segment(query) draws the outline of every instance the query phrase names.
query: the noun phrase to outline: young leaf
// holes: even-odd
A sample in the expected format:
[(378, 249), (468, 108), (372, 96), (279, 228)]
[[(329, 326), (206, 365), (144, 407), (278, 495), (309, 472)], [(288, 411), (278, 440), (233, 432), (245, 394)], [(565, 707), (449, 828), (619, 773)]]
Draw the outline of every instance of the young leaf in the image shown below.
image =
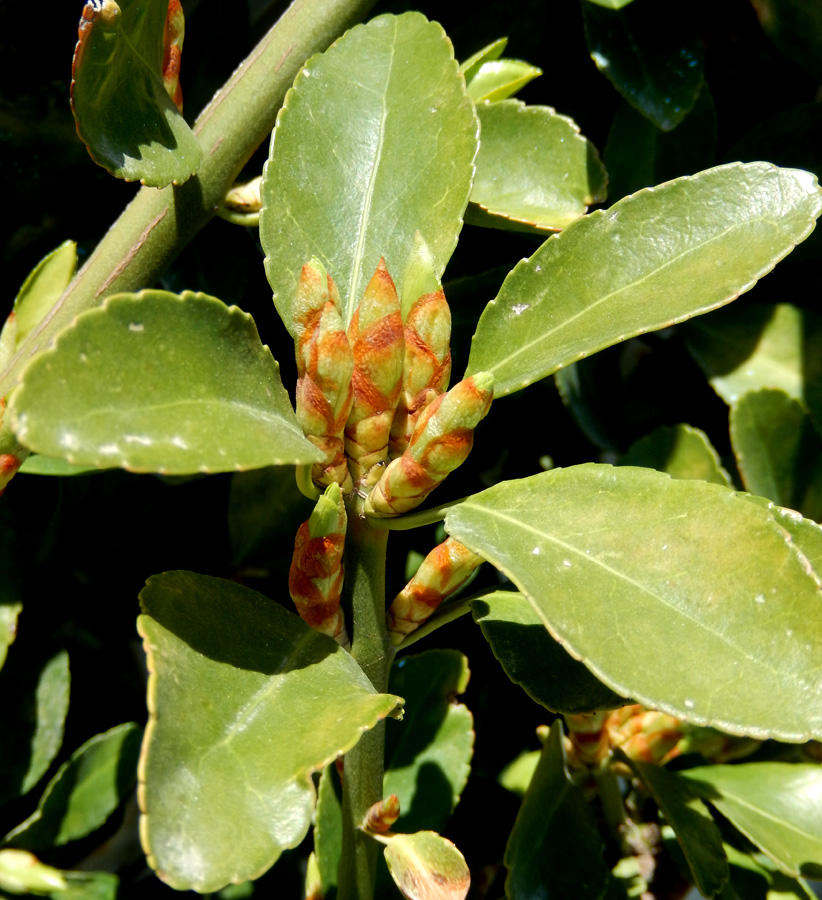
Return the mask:
[(681, 15), (675, 28), (671, 28), (661, 8), (640, 4), (623, 11), (618, 8), (605, 9), (600, 5), (583, 4), (586, 37), (591, 58), (620, 94), (658, 127), (666, 131), (674, 129), (693, 107), (703, 82), (704, 46), (700, 35), (686, 23), (686, 14)]
[(412, 834), (393, 834), (380, 837), (385, 844), (385, 859), (394, 882), (407, 900), (464, 900), (470, 885), (470, 873), (462, 855), (453, 843), (432, 831), (422, 831)]
[(822, 734), (822, 713), (818, 704), (822, 675), (816, 661), (822, 647), (822, 621), (816, 613), (821, 598), (817, 581), (808, 575), (808, 567), (769, 511), (717, 485), (673, 479), (651, 470), (588, 464), (498, 484), (448, 510), (446, 530), (499, 568), (515, 582), (553, 636), (616, 693), (695, 724), (711, 725), (729, 733), (801, 741)]
[(293, 328), (291, 310), (302, 264), (315, 255), (337, 284), (342, 299), (344, 324), (349, 321), (380, 258), (384, 257), (390, 272), (400, 277), (418, 229), (433, 254), (439, 278), (456, 244), (469, 194), (479, 126), (443, 28), (415, 12), (396, 16), (384, 15), (351, 30), (323, 55), (311, 58), (298, 76), (279, 115), (263, 180), (260, 238), (266, 253), (266, 270), (277, 308), (287, 327)]
[(822, 771), (818, 765), (764, 762), (733, 765), (704, 766), (681, 772), (699, 795), (713, 805), (751, 841), (762, 849), (783, 872), (796, 877), (801, 875), (818, 879), (822, 876)]
[(506, 279), (499, 293), (483, 312), (472, 345), (467, 374), (487, 370), (494, 375), (497, 397), (515, 391), (580, 358), (635, 335), (664, 327), (721, 306), (751, 287), (812, 230), (822, 207), (822, 195), (814, 175), (800, 170), (779, 169), (766, 163), (725, 165), (639, 192), (616, 203), (608, 211), (597, 211), (574, 222), (561, 233), (548, 239), (530, 259), (519, 262)]
[(403, 721), (388, 723), (386, 735), (386, 767), (383, 796), (395, 794), (399, 797), (401, 814), (396, 826), (399, 831), (441, 830), (456, 805), (468, 779), (474, 739), (472, 713), (462, 704), (454, 702), (454, 697), (465, 691), (470, 675), (466, 658), (455, 650), (434, 649), (414, 656), (403, 655), (392, 666), (388, 691), (405, 699)]
[(676, 773), (659, 766), (632, 760), (620, 753), (617, 757), (632, 769), (648, 789), (669, 825), (673, 828), (697, 888), (703, 897), (712, 897), (719, 892), (728, 878), (728, 867), (719, 830), (708, 810), (699, 798), (691, 785)]
[(121, 466), (130, 470), (185, 474), (255, 468), (271, 465), (316, 462), (321, 453), (303, 437), (279, 377), (279, 369), (268, 348), (261, 344), (252, 317), (207, 295), (185, 292), (181, 295), (153, 290), (112, 296), (102, 308), (85, 312), (59, 336), (54, 348), (37, 356), (24, 372), (21, 385), (13, 392), (10, 409), (20, 442), (48, 456), (62, 456), (75, 465)]
[(15, 661), (15, 665), (5, 666), (0, 679), (0, 696), (7, 698), (4, 708), (5, 737), (0, 743), (0, 803), (26, 793), (37, 784), (47, 770), (62, 745), (65, 718), (68, 710), (70, 677), (68, 654), (64, 651), (59, 651), (46, 661)]
[(745, 488), (753, 494), (770, 498), (780, 506), (798, 510), (807, 518), (818, 520), (822, 518), (822, 454), (819, 437), (801, 403), (780, 390), (765, 389), (746, 393), (731, 407), (730, 418), (731, 441)]
[(612, 877), (603, 859), (603, 848), (590, 808), (568, 775), (562, 743), (562, 725), (558, 719), (553, 723), (538, 766), (535, 772), (509, 838), (504, 860), (507, 867), (506, 894), (512, 900), (529, 897), (538, 897), (547, 900), (564, 900), (572, 896), (577, 900), (598, 900), (603, 897)]
[(484, 101), (495, 102), (504, 100), (517, 93), (530, 82), (542, 74), (542, 70), (528, 63), (514, 59), (497, 59), (483, 61), (473, 73), (470, 79), (466, 78), (467, 89), (470, 97), (478, 104)]
[(484, 63), (499, 59), (507, 46), (508, 41), (508, 37), (502, 37), (481, 49), (470, 57), (460, 65), (460, 70), (464, 77), (467, 85), (470, 83)]
[(545, 106), (527, 106), (516, 99), (501, 102), (480, 104), (477, 109), (481, 124), (481, 141), (476, 174), (466, 218), (466, 222), (494, 227), (514, 227), (546, 231), (562, 229), (585, 213), (589, 205), (605, 199), (607, 177), (596, 151), (572, 120)]
[(310, 775), (350, 749), (362, 735), (401, 703), (398, 697), (376, 693), (356, 662), (330, 638), (310, 629), (297, 617), (266, 597), (232, 582), (186, 572), (172, 572), (150, 578), (140, 597), (145, 613), (137, 622), (147, 650), (150, 675), (148, 693), (149, 719), (140, 767), (138, 796), (143, 814), (141, 835), (149, 861), (164, 881), (176, 888), (212, 892), (227, 884), (258, 877), (275, 862), (284, 849), (297, 846), (309, 828), (315, 797)]
[(598, 680), (583, 664), (569, 655), (557, 641), (547, 632), (541, 619), (524, 596), (516, 592), (497, 591), (471, 603), (472, 613), (489, 643), (494, 654), (511, 680), (523, 687), (530, 697), (552, 711), (565, 714), (585, 714), (601, 709), (617, 708), (626, 702)]
[(117, 177), (155, 187), (184, 183), (197, 169), (202, 159), (201, 145), (168, 94), (163, 78), (164, 34), (168, 4), (162, 0), (145, 3), (137, 0), (88, 0), (83, 11), (73, 65), (72, 104), (78, 131), (94, 161)]
[(701, 480), (726, 486), (731, 486), (730, 477), (721, 464), (718, 454), (703, 431), (686, 424), (672, 426), (662, 426), (635, 442), (621, 458), (620, 465), (641, 466), (668, 473), (674, 478), (692, 480)]
[(35, 851), (61, 845), (85, 836), (101, 826), (118, 806), (134, 784), (140, 745), (141, 730), (135, 723), (127, 723), (95, 736), (81, 746), (59, 770), (46, 787), (35, 812), (5, 836), (3, 843)]

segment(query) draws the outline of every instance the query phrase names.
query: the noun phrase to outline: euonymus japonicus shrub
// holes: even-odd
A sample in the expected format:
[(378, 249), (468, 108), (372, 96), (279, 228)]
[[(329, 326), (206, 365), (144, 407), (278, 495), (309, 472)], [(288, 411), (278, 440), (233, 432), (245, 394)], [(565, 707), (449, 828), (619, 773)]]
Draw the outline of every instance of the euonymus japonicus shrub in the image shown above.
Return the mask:
[[(822, 200), (813, 174), (767, 162), (730, 162), (647, 187), (629, 182), (624, 130), (662, 142), (706, 104), (701, 47), (685, 42), (639, 78), (614, 28), (642, 29), (642, 2), (620, 11), (583, 3), (590, 52), (629, 102), (608, 139), (616, 179), (640, 188), (605, 207), (608, 177), (597, 152), (569, 117), (513, 96), (541, 72), (494, 41), (460, 64), (442, 27), (416, 12), (379, 16), (330, 40), (364, 15), (369, 4), (296, 3), (190, 128), (180, 113), (179, 63), (184, 28), (180, 4), (99, 1), (83, 10), (71, 88), (78, 133), (97, 164), (145, 186), (77, 274), (75, 244), (62, 243), (26, 279), (0, 338), (2, 487), (19, 471), (81, 480), (91, 471), (118, 469), (160, 476), (171, 490), (234, 472), (228, 513), (235, 545), (271, 540), (288, 563), (256, 591), (254, 569), (235, 566), (232, 579), (176, 568), (146, 575), (138, 623), (147, 665), (147, 726), (124, 723), (78, 744), (46, 785), (36, 809), (11, 828), (0, 851), (0, 891), (66, 897), (115, 897), (118, 878), (89, 864), (74, 870), (59, 849), (100, 829), (137, 782), (140, 839), (149, 865), (172, 888), (244, 897), (285, 852), (301, 846), (307, 897), (370, 898), (400, 892), (411, 898), (465, 897), (472, 874), (459, 849), (442, 834), (469, 780), (474, 742), (473, 714), (456, 699), (469, 685), (467, 657), (437, 643), (449, 623), (486, 641), (498, 663), (493, 677), (520, 686), (542, 722), (536, 750), (512, 744), (500, 784), (523, 799), (506, 830), (495, 890), (513, 898), (680, 897), (691, 884), (706, 898), (803, 896), (822, 865), (819, 746), (822, 736), (820, 462), (819, 322), (792, 305), (727, 307), (811, 234)], [(705, 432), (686, 423), (657, 429), (625, 448), (613, 444), (591, 398), (589, 356), (655, 331), (669, 342), (677, 324), (723, 307), (681, 329), (691, 353), (730, 408), (729, 451), (723, 461)], [(259, 242), (289, 374), (287, 385), (251, 314), (210, 294), (156, 284), (180, 248), (217, 210)], [(29, 794), (58, 755), (68, 700), (68, 657), (62, 648), (28, 669), (13, 654), (3, 674), (30, 706), (10, 716), (4, 801)], [(531, 240), (530, 252), (502, 278), (444, 279), (464, 222)], [(553, 375), (572, 414), (603, 451), (600, 457), (558, 467), (545, 457), (555, 441), (535, 390)], [(533, 446), (533, 469), (511, 478), (473, 462), (524, 444)], [(32, 615), (11, 592), (2, 601), (4, 652)], [(241, 167), (272, 125), (269, 156), (259, 177), (231, 187)]]

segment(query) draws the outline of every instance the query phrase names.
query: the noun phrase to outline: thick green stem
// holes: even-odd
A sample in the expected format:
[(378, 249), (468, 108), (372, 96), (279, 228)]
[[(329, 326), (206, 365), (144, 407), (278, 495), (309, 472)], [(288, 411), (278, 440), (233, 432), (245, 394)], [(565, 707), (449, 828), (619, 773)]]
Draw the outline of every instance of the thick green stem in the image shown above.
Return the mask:
[(115, 223), (51, 311), (21, 345), (0, 376), (0, 397), (5, 397), (18, 380), (21, 369), (26, 360), (44, 347), (82, 311), (99, 305), (112, 293), (152, 287), (186, 244), (214, 215), (216, 208), (248, 159), (271, 131), (285, 94), (307, 56), (325, 50), (337, 36), (367, 15), (376, 0), (295, 0), (199, 116), (193, 128), (203, 146), (204, 160), (197, 174), (184, 184), (161, 189), (144, 187)]
[[(366, 520), (360, 518), (361, 504), (359, 499), (348, 507), (349, 518), (346, 538), (345, 603), (347, 620), (352, 637), (351, 653), (366, 673), (377, 691), (386, 691), (390, 666), (393, 655), (387, 633), (385, 618), (385, 560), (388, 531), (372, 529)], [(365, 733), (358, 743), (345, 757), (343, 788), (343, 842), (338, 889), (338, 900), (371, 900), (374, 895), (375, 874), (379, 845), (358, 829), (371, 805), (382, 799), (385, 733), (383, 722)]]

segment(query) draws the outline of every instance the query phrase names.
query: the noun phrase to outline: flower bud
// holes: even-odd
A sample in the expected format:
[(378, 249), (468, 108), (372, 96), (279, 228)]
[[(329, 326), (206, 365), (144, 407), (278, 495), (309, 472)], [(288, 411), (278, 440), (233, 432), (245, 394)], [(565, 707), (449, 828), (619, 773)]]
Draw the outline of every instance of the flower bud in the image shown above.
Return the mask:
[(413, 631), (426, 621), (441, 602), (460, 588), (476, 568), (483, 562), (482, 558), (451, 537), (433, 549), (423, 561), (415, 575), (394, 599), (387, 612), (387, 623), (390, 640), (395, 644), (399, 644), (405, 636)]
[(343, 433), (353, 400), (352, 374), (355, 361), (343, 325), (339, 309), (339, 296), (333, 281), (317, 260), (311, 260), (302, 270), (293, 320), (296, 332), (296, 358), (298, 373), (296, 396), (296, 415), (306, 437), (325, 454), (324, 460), (312, 467), (312, 480), (319, 485), (340, 484), (346, 493), (352, 489), (344, 451)]
[(349, 325), (348, 338), (354, 354), (353, 389), (353, 402), (345, 430), (345, 450), (349, 460), (349, 468), (355, 485), (364, 485), (368, 473), (374, 466), (386, 463), (389, 436), (402, 385), (402, 372), (404, 352), (404, 338), (398, 295), (382, 258)]
[(342, 645), (349, 643), (340, 603), (344, 575), (342, 561), (347, 520), (342, 494), (338, 484), (332, 483), (318, 500), (309, 520), (301, 525), (298, 531), (289, 576), (289, 591), (299, 614), (309, 626), (334, 638)]
[(489, 373), (479, 373), (465, 379), (445, 394), (439, 396), (425, 409), (419, 419), (406, 451), (389, 465), (367, 499), (364, 508), (366, 514), (379, 517), (388, 517), (402, 514), (418, 506), (439, 483), (465, 460), (473, 445), (473, 431), (488, 411), (493, 394), (493, 376)]

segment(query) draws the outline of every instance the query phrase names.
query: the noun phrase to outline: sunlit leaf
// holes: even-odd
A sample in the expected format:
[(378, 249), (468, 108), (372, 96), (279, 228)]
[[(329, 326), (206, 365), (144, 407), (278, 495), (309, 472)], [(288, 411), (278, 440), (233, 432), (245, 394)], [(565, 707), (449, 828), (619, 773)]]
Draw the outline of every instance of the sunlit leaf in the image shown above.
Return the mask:
[(502, 37), (479, 50), (460, 65), (460, 70), (464, 77), (468, 85), (484, 63), (498, 59), (504, 51), (508, 42), (508, 37)]
[(595, 149), (572, 120), (545, 106), (528, 106), (515, 99), (496, 103), (481, 103), (477, 109), (481, 124), (481, 140), (474, 183), (465, 221), (495, 227), (518, 226), (540, 230), (560, 230), (584, 214), (590, 204), (604, 200), (606, 195), (606, 174)]
[(418, 229), (432, 252), (439, 277), (456, 244), (469, 191), (477, 145), (478, 124), (450, 45), (441, 27), (415, 12), (397, 16), (382, 16), (352, 29), (323, 55), (311, 58), (298, 76), (279, 115), (262, 184), (263, 209), (260, 216), (260, 238), (266, 253), (266, 270), (277, 308), (287, 328), (292, 328), (291, 310), (301, 267), (312, 255), (322, 262), (340, 290), (346, 322), (350, 319), (381, 256), (395, 279), (400, 279)]
[(525, 597), (516, 592), (497, 591), (472, 602), (472, 613), (508, 677), (523, 688), (534, 700), (556, 713), (584, 714), (600, 709), (609, 709), (621, 706), (625, 701), (598, 680), (582, 663), (570, 656), (546, 630), (542, 620)]
[(729, 405), (734, 404), (745, 393), (765, 388), (781, 389), (793, 398), (804, 402), (818, 426), (822, 426), (822, 314), (787, 304), (768, 305), (748, 304), (739, 309), (718, 310), (707, 317), (688, 323), (683, 330), (688, 348), (718, 394)]
[(385, 859), (394, 882), (407, 900), (464, 900), (470, 885), (470, 873), (462, 855), (452, 842), (431, 831), (421, 831), (413, 834), (395, 834), (382, 839), (386, 844)]
[(620, 460), (622, 465), (643, 466), (667, 473), (675, 478), (706, 481), (727, 486), (731, 484), (728, 474), (722, 466), (718, 454), (703, 431), (685, 424), (673, 426), (662, 426), (635, 442)]
[(497, 780), (505, 789), (522, 796), (526, 793), (543, 752), (537, 750), (524, 752), (517, 757), (502, 770)]
[(574, 222), (561, 233), (548, 239), (532, 257), (517, 264), (481, 317), (471, 349), (467, 374), (488, 370), (495, 375), (495, 396), (507, 394), (546, 376), (565, 365), (636, 334), (660, 328), (723, 305), (751, 287), (811, 231), (822, 208), (822, 197), (814, 175), (800, 170), (778, 169), (766, 163), (726, 165), (643, 191), (619, 201), (606, 211), (597, 211)]
[(704, 61), (704, 45), (701, 37), (691, 25), (685, 12), (680, 15), (676, 27), (672, 28), (661, 7), (639, 3), (626, 9), (604, 8), (605, 4), (582, 3), (586, 37), (591, 57), (599, 69), (622, 96), (661, 129), (670, 130), (676, 127), (693, 107), (702, 84)]
[(82, 313), (71, 327), (62, 332), (54, 348), (37, 356), (23, 373), (21, 385), (13, 392), (10, 410), (20, 443), (48, 456), (61, 456), (76, 465), (121, 466), (133, 471), (157, 471), (176, 475), (318, 461), (320, 452), (303, 437), (270, 351), (261, 343), (252, 317), (205, 294), (146, 291), (136, 294), (114, 294), (103, 307)]
[(520, 60), (505, 58), (484, 61), (478, 66), (470, 79), (466, 79), (468, 94), (478, 104), (483, 101), (498, 102), (513, 96), (527, 84), (542, 74), (542, 69)]
[(95, 736), (81, 746), (58, 771), (48, 784), (40, 800), (37, 810), (3, 839), (4, 843), (35, 851), (61, 845), (85, 836), (101, 826), (118, 806), (134, 784), (140, 745), (141, 730), (135, 723), (127, 723)]
[(714, 897), (728, 879), (728, 866), (719, 829), (707, 809), (690, 784), (676, 773), (659, 766), (631, 760), (621, 753), (621, 761), (630, 766), (646, 786), (668, 823), (673, 829), (688, 865), (695, 884), (703, 897)]
[(0, 743), (0, 802), (25, 794), (39, 782), (59, 750), (63, 739), (64, 725), (69, 703), (69, 687), (70, 679), (68, 653), (59, 651), (46, 661), (14, 660), (5, 666), (0, 676), (0, 696), (4, 696), (4, 738)]
[(772, 499), (777, 505), (797, 510), (807, 518), (818, 520), (822, 518), (822, 450), (819, 436), (801, 403), (780, 390), (764, 389), (746, 393), (731, 407), (730, 422), (731, 441), (745, 488), (751, 493)]
[(175, 888), (205, 892), (258, 876), (273, 864), (285, 848), (298, 846), (309, 828), (316, 796), (310, 776), (353, 746), (364, 732), (395, 709), (400, 701), (391, 695), (377, 694), (358, 665), (335, 641), (307, 627), (298, 616), (258, 593), (234, 583), (187, 572), (173, 572), (151, 578), (140, 596), (145, 613), (139, 620), (151, 672), (148, 693), (150, 718), (141, 759), (139, 797), (143, 815), (141, 834), (149, 861), (160, 877)]
[(544, 900), (598, 900), (603, 896), (611, 877), (603, 858), (603, 848), (590, 807), (568, 775), (562, 743), (562, 725), (558, 719), (553, 725), (507, 844), (504, 861), (507, 868), (506, 895), (513, 900), (532, 897)]
[(158, 187), (184, 182), (197, 170), (202, 158), (201, 145), (167, 92), (163, 75), (164, 35), (168, 3), (163, 0), (144, 2), (137, 0), (88, 0), (83, 11), (73, 66), (72, 105), (79, 133), (94, 161), (119, 178)]
[(634, 0), (589, 0), (589, 2), (593, 2), (602, 7), (609, 9), (620, 9), (626, 6)]
[(387, 690), (405, 699), (403, 720), (387, 722), (384, 784), (383, 795), (396, 794), (400, 801), (401, 814), (395, 826), (398, 831), (441, 830), (456, 805), (468, 778), (474, 739), (472, 714), (463, 704), (455, 702), (454, 698), (465, 691), (470, 676), (466, 658), (455, 650), (435, 649), (416, 655), (403, 655), (393, 665)]
[(652, 470), (591, 464), (550, 471), (530, 478), (501, 483), (462, 502), (447, 512), (446, 529), (457, 539), (493, 563), (517, 584), (552, 635), (615, 692), (693, 723), (711, 725), (729, 733), (800, 741), (822, 734), (822, 713), (818, 701), (822, 686), (822, 673), (817, 662), (822, 646), (819, 586), (785, 531), (766, 509), (718, 485), (673, 479)]
[(803, 875), (819, 879), (822, 875), (822, 768), (816, 765), (764, 762), (735, 765), (705, 766), (681, 772), (702, 798), (711, 803), (751, 841), (763, 850), (783, 872), (795, 876)]

